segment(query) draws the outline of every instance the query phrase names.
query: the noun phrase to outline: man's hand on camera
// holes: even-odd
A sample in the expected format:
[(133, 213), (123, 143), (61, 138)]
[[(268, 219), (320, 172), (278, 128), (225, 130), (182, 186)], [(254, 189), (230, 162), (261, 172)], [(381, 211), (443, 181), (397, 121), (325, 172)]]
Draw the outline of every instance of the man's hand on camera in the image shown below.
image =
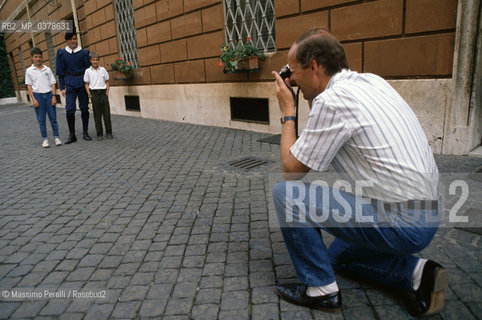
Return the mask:
[(280, 109), (283, 116), (293, 116), (295, 113), (295, 102), (291, 87), (289, 83), (290, 82), (289, 78), (285, 79), (285, 82), (279, 75), (277, 71), (271, 71), (275, 78), (275, 82), (276, 94), (279, 104)]

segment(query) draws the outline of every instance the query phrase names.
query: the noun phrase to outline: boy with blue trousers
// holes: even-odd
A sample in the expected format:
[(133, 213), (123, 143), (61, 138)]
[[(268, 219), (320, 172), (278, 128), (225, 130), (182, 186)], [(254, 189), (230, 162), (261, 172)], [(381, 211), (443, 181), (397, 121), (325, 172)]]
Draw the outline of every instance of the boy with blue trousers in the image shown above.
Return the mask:
[(92, 52), (90, 55), (91, 68), (86, 69), (84, 76), (85, 88), (92, 102), (93, 108), (96, 131), (98, 141), (103, 140), (103, 136), (102, 117), (104, 120), (107, 139), (113, 139), (110, 113), (110, 109), (108, 97), (109, 93), (109, 75), (105, 68), (99, 66), (99, 56), (96, 52)]
[(42, 51), (37, 47), (33, 47), (30, 52), (33, 63), (26, 71), (25, 80), (30, 98), (33, 104), (43, 140), (42, 147), (46, 148), (49, 147), (49, 143), (46, 125), (46, 115), (48, 114), (52, 129), (55, 143), (58, 146), (62, 144), (59, 135), (58, 124), (56, 118), (56, 111), (55, 107), (57, 103), (55, 95), (56, 89), (56, 81), (51, 69), (42, 63)]
[(56, 72), (59, 78), (60, 89), (63, 96), (66, 97), (66, 117), (69, 129), (69, 137), (65, 142), (66, 145), (77, 141), (75, 133), (75, 123), (76, 101), (78, 97), (82, 120), (83, 130), (83, 139), (88, 141), (92, 140), (88, 133), (89, 112), (88, 109), (88, 97), (84, 85), (83, 76), (86, 69), (90, 67), (89, 58), (89, 51), (81, 48), (78, 44), (77, 36), (74, 29), (74, 33), (65, 33), (65, 39), (68, 45), (63, 49), (57, 50), (56, 63)]

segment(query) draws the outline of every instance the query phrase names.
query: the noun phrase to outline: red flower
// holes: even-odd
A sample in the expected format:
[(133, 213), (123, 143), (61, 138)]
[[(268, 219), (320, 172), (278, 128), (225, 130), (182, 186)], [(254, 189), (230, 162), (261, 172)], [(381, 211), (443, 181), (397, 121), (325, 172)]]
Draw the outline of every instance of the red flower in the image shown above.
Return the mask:
[(251, 37), (247, 37), (247, 41), (251, 41)]
[(218, 66), (222, 66), (223, 65), (221, 61), (220, 63), (219, 61)]
[(123, 60), (123, 58), (119, 58), (119, 60)]
[(132, 63), (130, 62), (128, 62), (128, 65), (132, 65)]

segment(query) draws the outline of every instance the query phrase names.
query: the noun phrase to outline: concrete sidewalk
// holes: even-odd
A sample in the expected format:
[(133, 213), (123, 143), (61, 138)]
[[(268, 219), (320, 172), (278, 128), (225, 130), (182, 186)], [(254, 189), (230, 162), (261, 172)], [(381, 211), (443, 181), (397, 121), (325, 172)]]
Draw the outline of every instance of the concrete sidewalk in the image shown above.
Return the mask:
[[(0, 108), (0, 318), (95, 319), (141, 318), (188, 319), (410, 319), (400, 298), (385, 289), (337, 275), (344, 302), (342, 313), (328, 314), (295, 306), (279, 300), (274, 291), (276, 282), (295, 281), (295, 276), (279, 230), (269, 224), (270, 190), (268, 172), (279, 172), (279, 146), (256, 142), (267, 134), (112, 115), (114, 139), (88, 142), (81, 139), (74, 144), (41, 148), (40, 135), (34, 112), (30, 106), (8, 105)], [(451, 277), (444, 312), (430, 319), (477, 319), (482, 317), (482, 281), (480, 228), (441, 228), (431, 245), (421, 253), (447, 267)], [(482, 158), (439, 156), (437, 160), (441, 172), (470, 175), (482, 167)], [(228, 163), (248, 156), (268, 161), (257, 170), (234, 169)], [(481, 190), (471, 190), (470, 215), (480, 217)], [(57, 111), (62, 141), (68, 136), (64, 109)], [(78, 139), (81, 134), (80, 113), (76, 116)], [(94, 137), (94, 124), (90, 121), (90, 135)]]

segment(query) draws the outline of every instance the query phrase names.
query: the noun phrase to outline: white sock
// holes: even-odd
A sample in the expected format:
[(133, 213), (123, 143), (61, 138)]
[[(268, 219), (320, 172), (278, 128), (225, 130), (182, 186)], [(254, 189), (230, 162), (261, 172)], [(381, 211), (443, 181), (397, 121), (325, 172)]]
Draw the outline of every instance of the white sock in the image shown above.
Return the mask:
[(420, 258), (417, 263), (413, 273), (412, 280), (412, 286), (415, 291), (420, 287), (421, 280), (423, 272), (423, 270), (425, 263), (429, 260), (422, 258)]
[(332, 283), (324, 286), (312, 287), (308, 287), (306, 291), (306, 294), (311, 297), (314, 297), (326, 295), (332, 293), (339, 291), (336, 281)]

